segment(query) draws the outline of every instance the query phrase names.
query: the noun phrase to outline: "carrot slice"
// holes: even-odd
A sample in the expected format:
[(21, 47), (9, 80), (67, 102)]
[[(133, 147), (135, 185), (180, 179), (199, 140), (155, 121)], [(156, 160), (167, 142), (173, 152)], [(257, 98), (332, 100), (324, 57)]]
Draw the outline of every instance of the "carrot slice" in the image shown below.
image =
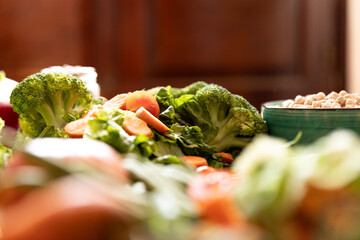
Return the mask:
[(171, 130), (157, 118), (153, 115), (147, 110), (143, 107), (141, 107), (136, 111), (136, 115), (143, 120), (149, 125), (151, 126), (159, 132), (161, 133)]
[(222, 161), (226, 162), (230, 164), (234, 161), (233, 157), (230, 153), (222, 152), (217, 152), (219, 153), (215, 153), (217, 154), (221, 156), (222, 156)]
[(80, 118), (80, 119), (67, 123), (64, 128), (65, 132), (69, 135), (70, 138), (82, 138), (84, 134), (87, 127), (87, 124), (88, 118)]
[(209, 166), (205, 165), (207, 166), (202, 166), (197, 168), (196, 171), (197, 173), (201, 174), (205, 174), (212, 173), (218, 171), (218, 170), (210, 166)]
[(128, 95), (127, 93), (122, 93), (124, 94), (119, 94), (115, 96), (106, 102), (104, 103), (103, 108), (108, 109), (117, 109), (126, 110), (126, 102)]
[(241, 211), (235, 201), (234, 197), (231, 193), (237, 181), (234, 175), (230, 172), (217, 170), (206, 174), (199, 174), (189, 183), (187, 191), (189, 197), (194, 200), (195, 204), (199, 211), (199, 215), (206, 221), (227, 226), (235, 226), (244, 222), (244, 220)]
[(146, 122), (139, 118), (136, 117), (126, 116), (123, 122), (123, 127), (126, 132), (131, 135), (145, 134), (147, 137), (151, 137), (152, 136), (152, 132), (150, 128), (148, 126)]
[(97, 111), (98, 111), (104, 108), (103, 107), (102, 105), (95, 105), (85, 113), (81, 118), (81, 119), (93, 117), (94, 118), (98, 117), (96, 115)]
[(219, 193), (215, 194), (207, 199), (202, 201), (198, 201), (197, 204), (201, 217), (207, 221), (219, 224), (226, 226), (234, 226), (240, 224), (244, 222), (243, 216), (239, 207), (236, 203), (234, 198), (230, 194), (226, 193)]
[(183, 156), (179, 158), (185, 163), (192, 166), (196, 167), (196, 168), (204, 166), (208, 166), (208, 164), (205, 158), (197, 156)]
[(158, 116), (160, 112), (160, 108), (157, 102), (155, 97), (150, 93), (146, 91), (142, 90), (138, 91), (136, 91), (129, 93), (128, 97), (126, 100), (126, 110), (131, 110), (129, 111), (135, 112), (141, 107), (143, 107), (149, 111), (150, 113), (156, 117), (158, 117)]

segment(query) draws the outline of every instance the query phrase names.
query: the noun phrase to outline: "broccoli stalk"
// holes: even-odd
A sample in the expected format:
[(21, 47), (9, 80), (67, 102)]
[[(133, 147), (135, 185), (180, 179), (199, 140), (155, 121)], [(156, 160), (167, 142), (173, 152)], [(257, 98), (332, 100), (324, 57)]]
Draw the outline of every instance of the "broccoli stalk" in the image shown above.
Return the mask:
[(43, 104), (35, 108), (35, 110), (39, 112), (44, 119), (47, 126), (54, 126), (55, 128), (59, 128), (64, 126), (65, 121), (62, 118), (61, 112), (60, 105), (54, 104), (53, 107), (46, 103)]
[(37, 73), (28, 77), (18, 84), (12, 92), (10, 98), (10, 102), (15, 112), (20, 115), (19, 120), (20, 130), (32, 137), (63, 137), (67, 135), (64, 132), (63, 127), (69, 122), (77, 119), (83, 115), (90, 107), (92, 99), (92, 95), (81, 80), (75, 77), (59, 73)]
[[(216, 150), (221, 149), (221, 150), (235, 147), (238, 148), (243, 148), (251, 141), (253, 137), (251, 133), (254, 126), (251, 119), (252, 115), (248, 110), (235, 108), (232, 109), (230, 114), (228, 114), (226, 118), (219, 122), (217, 126), (218, 131), (215, 137), (208, 142), (209, 145), (216, 146)], [(241, 129), (242, 132), (241, 137), (239, 131), (234, 131), (234, 129)], [(231, 139), (231, 141), (227, 141), (227, 139)]]

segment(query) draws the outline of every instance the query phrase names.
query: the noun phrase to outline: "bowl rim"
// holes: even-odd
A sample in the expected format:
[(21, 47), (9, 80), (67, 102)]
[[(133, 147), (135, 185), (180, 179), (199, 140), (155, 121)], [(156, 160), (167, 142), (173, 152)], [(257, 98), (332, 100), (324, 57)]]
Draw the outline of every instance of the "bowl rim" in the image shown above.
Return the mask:
[(308, 108), (290, 107), (286, 107), (271, 105), (270, 107), (268, 104), (280, 103), (285, 101), (289, 99), (284, 99), (282, 100), (274, 100), (265, 102), (261, 104), (261, 108), (271, 109), (275, 109), (294, 110), (298, 110), (302, 111), (306, 110), (313, 111), (349, 111), (349, 110), (353, 111), (357, 110), (360, 111), (360, 107), (350, 108)]

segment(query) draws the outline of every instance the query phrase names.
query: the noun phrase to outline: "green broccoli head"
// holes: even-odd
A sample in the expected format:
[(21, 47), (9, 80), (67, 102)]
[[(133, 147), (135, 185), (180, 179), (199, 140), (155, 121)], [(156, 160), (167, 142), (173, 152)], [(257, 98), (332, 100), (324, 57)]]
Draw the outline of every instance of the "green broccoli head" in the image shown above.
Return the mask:
[(198, 90), (195, 94), (183, 95), (179, 98), (174, 100), (174, 105), (175, 111), (179, 113), (181, 117), (191, 125), (195, 125), (200, 127), (203, 133), (205, 143), (215, 147), (215, 151), (224, 151), (233, 148), (243, 148), (249, 143), (256, 134), (260, 133), (267, 132), (267, 125), (257, 110), (249, 102), (239, 95), (232, 94), (224, 88), (215, 84), (210, 84)]
[(208, 85), (206, 82), (201, 81), (197, 81), (197, 82), (191, 84), (183, 88), (174, 88), (169, 85), (165, 87), (161, 86), (149, 89), (147, 91), (154, 95), (160, 107), (161, 112), (165, 111), (171, 104), (172, 99), (175, 99), (180, 97), (183, 95), (195, 94), (198, 90)]
[(19, 113), (19, 124), (22, 131), (27, 134), (33, 137), (49, 137), (51, 136), (60, 137), (64, 136), (63, 128), (65, 124), (81, 117), (83, 113), (89, 109), (92, 101), (92, 95), (81, 80), (72, 76), (60, 73), (36, 73), (26, 78), (15, 87), (10, 96), (10, 102), (15, 112)]
[[(240, 117), (244, 117), (248, 115), (249, 116), (245, 122), (247, 126), (248, 127), (244, 126), (244, 130), (243, 134), (247, 136), (254, 135), (260, 133), (264, 133), (268, 131), (268, 127), (266, 123), (262, 118), (260, 114), (256, 108), (252, 105), (244, 98), (241, 96), (233, 94), (231, 98), (231, 101), (232, 109), (236, 109), (237, 108), (248, 113), (249, 114), (240, 114)], [(248, 134), (244, 133), (247, 128)], [(236, 112), (238, 111), (233, 111)]]
[(194, 94), (200, 89), (208, 85), (208, 83), (201, 81), (197, 81), (183, 88), (171, 88), (171, 95), (175, 98), (177, 98), (185, 94)]

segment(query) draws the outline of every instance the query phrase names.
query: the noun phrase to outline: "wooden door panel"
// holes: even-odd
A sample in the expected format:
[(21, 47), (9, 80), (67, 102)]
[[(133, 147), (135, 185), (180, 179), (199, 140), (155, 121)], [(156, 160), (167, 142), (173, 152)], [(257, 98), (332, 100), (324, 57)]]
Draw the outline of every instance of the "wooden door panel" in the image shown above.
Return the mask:
[(37, 0), (28, 1), (26, 0), (0, 0), (0, 69), (5, 70), (8, 76), (20, 81), (28, 75), (39, 71), (43, 68), (54, 65), (71, 64), (83, 64), (86, 51), (84, 48), (84, 25), (82, 12), (83, 1), (77, 0), (53, 0), (49, 1)]
[(198, 0), (188, 1), (173, 1), (158, 0), (144, 3), (145, 8), (151, 10), (146, 13), (144, 26), (147, 26), (144, 43), (145, 50), (143, 56), (145, 60), (139, 82), (144, 87), (148, 87), (171, 84), (175, 86), (181, 86), (199, 80), (221, 84), (231, 91), (242, 95), (247, 98), (258, 107), (265, 101), (292, 97), (298, 94), (303, 94), (321, 91), (327, 92), (344, 88), (344, 72), (342, 68), (344, 60), (342, 53), (344, 42), (338, 38), (344, 26), (340, 24), (345, 14), (340, 1), (334, 0), (321, 0), (317, 1), (305, 0), (231, 1), (224, 2), (219, 0), (207, 1)]
[(264, 2), (260, 5), (258, 1), (242, 1), (234, 0), (226, 1), (225, 5), (223, 1), (208, 1), (196, 0), (174, 1), (158, 0), (154, 2), (153, 21), (153, 31), (150, 37), (153, 38), (152, 52), (153, 70), (153, 75), (174, 75), (178, 76), (192, 74), (249, 74), (263, 72), (269, 72), (289, 70), (294, 66), (297, 57), (296, 38), (297, 15), (296, 0), (283, 0), (279, 1), (269, 0)]

